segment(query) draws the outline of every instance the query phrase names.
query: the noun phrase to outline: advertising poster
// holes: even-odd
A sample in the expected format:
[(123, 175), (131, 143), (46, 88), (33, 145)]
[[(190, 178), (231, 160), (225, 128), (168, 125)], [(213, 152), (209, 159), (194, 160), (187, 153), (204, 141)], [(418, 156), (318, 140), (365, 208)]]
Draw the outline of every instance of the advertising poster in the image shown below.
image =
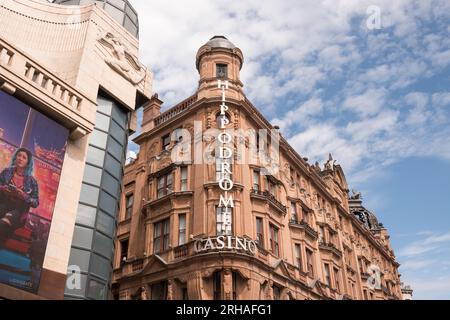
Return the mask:
[(38, 289), (58, 188), (69, 130), (13, 97), (0, 91), (0, 282), (12, 286), (31, 292), (36, 293)]

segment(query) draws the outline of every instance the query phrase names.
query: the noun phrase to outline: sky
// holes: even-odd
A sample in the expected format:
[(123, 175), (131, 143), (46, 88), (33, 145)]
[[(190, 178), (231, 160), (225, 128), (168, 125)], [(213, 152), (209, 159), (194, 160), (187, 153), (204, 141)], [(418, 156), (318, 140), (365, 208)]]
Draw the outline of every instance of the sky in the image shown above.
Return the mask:
[[(194, 67), (197, 49), (215, 35), (224, 35), (244, 52), (244, 61), (241, 77), (246, 95), (270, 122), (280, 126), (282, 134), (301, 155), (322, 164), (330, 152), (344, 170), (350, 187), (362, 192), (365, 206), (374, 212), (389, 231), (404, 282), (413, 286), (415, 299), (450, 299), (450, 23), (450, 0), (369, 0), (328, 0), (318, 1), (278, 0), (214, 1), (130, 0), (140, 16), (140, 58), (154, 73), (153, 89), (164, 102), (163, 111), (195, 92), (199, 75)], [(136, 145), (130, 144), (130, 149), (137, 152)]]

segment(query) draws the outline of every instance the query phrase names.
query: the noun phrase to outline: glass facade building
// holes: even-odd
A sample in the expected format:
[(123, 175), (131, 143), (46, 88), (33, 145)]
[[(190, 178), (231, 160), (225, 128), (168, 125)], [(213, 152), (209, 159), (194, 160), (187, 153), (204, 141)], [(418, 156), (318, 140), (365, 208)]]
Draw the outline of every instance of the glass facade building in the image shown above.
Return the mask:
[(69, 263), (69, 270), (71, 265), (81, 272), (81, 287), (77, 289), (66, 288), (65, 299), (97, 299), (101, 300), (109, 298), (111, 273), (114, 248), (114, 238), (116, 230), (116, 220), (121, 191), (121, 184), (128, 134), (128, 112), (106, 95), (100, 95), (97, 100), (98, 106), (94, 130), (90, 136), (86, 163), (75, 226)]
[(119, 23), (134, 36), (137, 38), (139, 37), (139, 27), (138, 16), (135, 10), (127, 0), (56, 0), (52, 2), (56, 4), (67, 5), (84, 5), (94, 3), (98, 6), (105, 10), (111, 17)]

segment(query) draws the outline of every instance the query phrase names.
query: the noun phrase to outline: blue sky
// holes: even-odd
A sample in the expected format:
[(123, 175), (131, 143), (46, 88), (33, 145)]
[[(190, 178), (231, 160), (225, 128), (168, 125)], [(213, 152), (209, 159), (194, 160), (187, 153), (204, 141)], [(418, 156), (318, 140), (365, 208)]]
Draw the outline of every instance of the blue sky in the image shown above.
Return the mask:
[[(450, 2), (446, 0), (423, 1), (417, 0), (375, 1), (353, 0), (299, 1), (295, 0), (199, 1), (154, 1), (132, 0), (140, 15), (140, 58), (154, 72), (154, 89), (164, 101), (163, 110), (192, 94), (197, 87), (198, 75), (195, 69), (195, 55), (198, 48), (215, 34), (225, 35), (243, 51), (245, 59), (241, 74), (247, 96), (271, 122), (280, 126), (282, 133), (300, 154), (323, 163), (330, 151), (344, 169), (350, 186), (362, 192), (366, 206), (375, 212), (389, 230), (404, 282), (412, 285), (416, 299), (450, 299), (450, 16)], [(372, 11), (366, 12), (375, 5), (380, 13), (380, 25), (368, 29)]]

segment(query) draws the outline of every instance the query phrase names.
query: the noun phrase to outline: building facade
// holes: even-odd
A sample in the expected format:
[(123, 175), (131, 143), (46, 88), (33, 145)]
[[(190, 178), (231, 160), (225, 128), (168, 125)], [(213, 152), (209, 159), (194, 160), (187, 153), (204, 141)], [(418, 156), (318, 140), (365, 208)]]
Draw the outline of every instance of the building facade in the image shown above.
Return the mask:
[[(136, 13), (126, 1), (114, 1), (115, 6), (111, 10), (111, 1), (58, 1), (67, 6), (40, 0), (0, 0), (0, 164), (0, 263), (0, 298), (9, 299), (109, 299), (117, 215), (121, 194), (121, 185), (128, 135), (136, 130), (136, 109), (151, 98), (152, 74), (138, 59), (138, 22)], [(18, 179), (18, 159), (20, 155), (27, 157), (28, 170), (25, 180)], [(13, 196), (16, 191), (7, 188), (13, 184), (29, 195), (24, 196), (27, 207)]]
[(137, 158), (125, 168), (113, 273), (113, 295), (118, 299), (401, 299), (400, 276), (387, 231), (371, 212), (362, 206), (361, 194), (355, 192), (350, 196), (343, 170), (331, 157), (323, 166), (309, 164), (307, 159), (298, 154), (245, 96), (239, 74), (244, 62), (243, 52), (223, 36), (215, 36), (198, 50), (195, 64), (200, 76), (198, 90), (191, 96), (161, 114), (161, 101), (156, 94), (144, 105), (142, 131), (134, 141), (141, 147)]

